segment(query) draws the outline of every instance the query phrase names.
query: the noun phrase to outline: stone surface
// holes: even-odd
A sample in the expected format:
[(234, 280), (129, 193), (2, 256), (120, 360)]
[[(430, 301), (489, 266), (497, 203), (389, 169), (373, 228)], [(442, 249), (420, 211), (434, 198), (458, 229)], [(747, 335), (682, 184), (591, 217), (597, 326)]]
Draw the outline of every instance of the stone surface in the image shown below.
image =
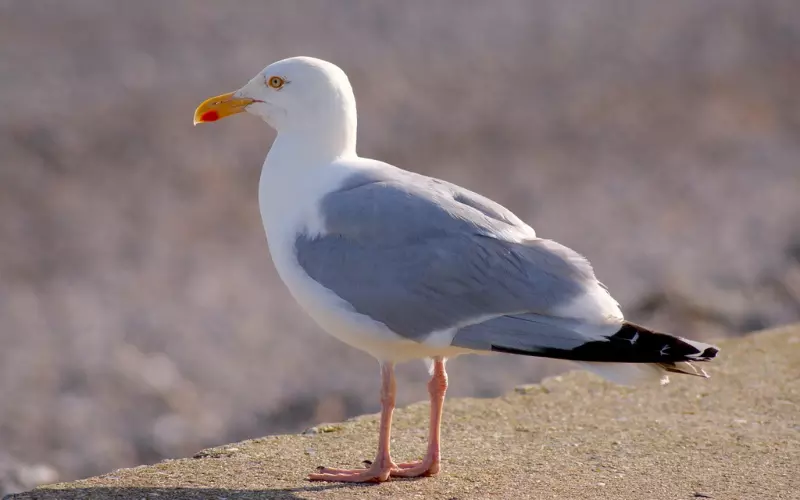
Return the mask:
[[(583, 499), (800, 499), (800, 325), (721, 342), (721, 359), (708, 366), (711, 380), (675, 376), (668, 386), (629, 388), (611, 385), (583, 371), (547, 379), (539, 386), (528, 386), (500, 399), (455, 399), (447, 402), (443, 431), (443, 471), (438, 477), (394, 481), (378, 485), (343, 485), (306, 482), (305, 475), (319, 465), (354, 466), (373, 457), (377, 430), (377, 416), (369, 415), (300, 435), (270, 436), (202, 451), (193, 457), (122, 470), (80, 481), (52, 485), (6, 498), (13, 500), (52, 499), (204, 499), (431, 498), (454, 499), (492, 498)], [(420, 402), (396, 412), (392, 454), (399, 460), (417, 458), (424, 452), (428, 405)]]

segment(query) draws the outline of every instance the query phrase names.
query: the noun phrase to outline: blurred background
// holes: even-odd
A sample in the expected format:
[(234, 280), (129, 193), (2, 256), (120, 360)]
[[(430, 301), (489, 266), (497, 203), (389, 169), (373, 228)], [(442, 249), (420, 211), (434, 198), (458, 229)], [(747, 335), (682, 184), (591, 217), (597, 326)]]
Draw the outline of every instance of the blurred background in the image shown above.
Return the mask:
[[(270, 433), (288, 432), (378, 409), (378, 368), (375, 360), (323, 334), (290, 299), (269, 259), (257, 204), (258, 171), (275, 135), (266, 125), (249, 115), (194, 129), (192, 111), (204, 98), (237, 89), (271, 61), (294, 55), (311, 55), (334, 61), (349, 74), (359, 102), (359, 153), (464, 185), (508, 206), (545, 236), (585, 253), (631, 319), (677, 334), (707, 340), (800, 320), (800, 1), (791, 0), (684, 0), (322, 1), (0, 0), (0, 492), (196, 453), (201, 448)], [(571, 366), (532, 358), (463, 357), (450, 364), (452, 396), (494, 396)], [(403, 404), (427, 398), (422, 362), (401, 368), (400, 399)]]

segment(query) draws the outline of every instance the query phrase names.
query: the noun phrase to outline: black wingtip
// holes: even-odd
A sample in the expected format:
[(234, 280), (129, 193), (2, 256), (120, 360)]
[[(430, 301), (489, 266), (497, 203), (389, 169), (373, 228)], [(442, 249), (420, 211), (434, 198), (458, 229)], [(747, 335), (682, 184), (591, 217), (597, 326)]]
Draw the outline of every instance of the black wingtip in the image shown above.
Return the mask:
[(534, 349), (524, 349), (492, 344), (491, 350), (497, 352), (564, 359), (576, 361), (630, 363), (645, 363), (668, 364), (693, 361), (707, 361), (714, 358), (720, 350), (713, 346), (663, 333), (656, 332), (629, 322), (624, 322), (616, 333), (602, 339), (588, 341), (571, 349), (564, 349), (541, 347)]

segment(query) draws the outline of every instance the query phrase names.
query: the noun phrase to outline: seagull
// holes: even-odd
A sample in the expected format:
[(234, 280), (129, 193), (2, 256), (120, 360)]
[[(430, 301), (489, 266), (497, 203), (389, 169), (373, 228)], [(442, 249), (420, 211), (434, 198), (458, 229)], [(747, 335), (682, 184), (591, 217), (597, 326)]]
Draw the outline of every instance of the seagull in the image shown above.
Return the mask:
[[(244, 112), (260, 117), (278, 132), (262, 167), (259, 185), (259, 205), (269, 249), (279, 276), (300, 306), (325, 330), (338, 339), (377, 358), (381, 374), (379, 439), (376, 459), (357, 469), (319, 468), (308, 480), (344, 482), (384, 482), (391, 478), (429, 476), (440, 472), (440, 428), (447, 385), (446, 360), (465, 353), (503, 353), (570, 360), (615, 382), (629, 384), (653, 379), (665, 383), (667, 371), (708, 377), (690, 363), (714, 359), (719, 349), (714, 346), (651, 330), (624, 320), (619, 306), (582, 255), (554, 241), (537, 237), (534, 230), (509, 210), (494, 201), (452, 183), (407, 171), (377, 160), (360, 157), (356, 151), (357, 112), (353, 89), (344, 71), (332, 63), (311, 57), (293, 57), (270, 64), (239, 90), (208, 99), (195, 110), (194, 123), (206, 123)], [(417, 359), (426, 360), (429, 369), (430, 423), (427, 452), (422, 460), (403, 463), (395, 462), (390, 455), (390, 433), (395, 400), (395, 364)]]

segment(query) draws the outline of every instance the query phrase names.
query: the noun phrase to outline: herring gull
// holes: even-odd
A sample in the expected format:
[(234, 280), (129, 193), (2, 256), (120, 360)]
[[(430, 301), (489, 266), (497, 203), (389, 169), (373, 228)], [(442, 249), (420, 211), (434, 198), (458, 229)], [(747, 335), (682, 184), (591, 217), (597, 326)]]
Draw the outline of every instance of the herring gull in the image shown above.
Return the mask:
[[(404, 170), (380, 161), (359, 157), (356, 151), (356, 102), (347, 74), (330, 62), (308, 57), (295, 57), (272, 63), (238, 91), (207, 99), (195, 111), (194, 124), (214, 121), (243, 111), (260, 117), (278, 132), (263, 165), (259, 186), (259, 204), (270, 252), (278, 273), (297, 302), (328, 334), (375, 357), (381, 363), (381, 413), (377, 456), (366, 469), (322, 468), (308, 477), (312, 480), (354, 482), (385, 481), (390, 478), (435, 475), (440, 469), (440, 427), (447, 380), (445, 360), (464, 353), (496, 352), (571, 360), (618, 383), (633, 383), (652, 379), (666, 383), (666, 372), (707, 376), (690, 363), (713, 359), (719, 350), (714, 346), (650, 330), (626, 321), (619, 307), (583, 256), (552, 240), (539, 238), (531, 227), (497, 202), (451, 183)], [(430, 428), (427, 451), (422, 461), (395, 463), (390, 456), (390, 429), (395, 400), (394, 364), (419, 358), (429, 362)]]

